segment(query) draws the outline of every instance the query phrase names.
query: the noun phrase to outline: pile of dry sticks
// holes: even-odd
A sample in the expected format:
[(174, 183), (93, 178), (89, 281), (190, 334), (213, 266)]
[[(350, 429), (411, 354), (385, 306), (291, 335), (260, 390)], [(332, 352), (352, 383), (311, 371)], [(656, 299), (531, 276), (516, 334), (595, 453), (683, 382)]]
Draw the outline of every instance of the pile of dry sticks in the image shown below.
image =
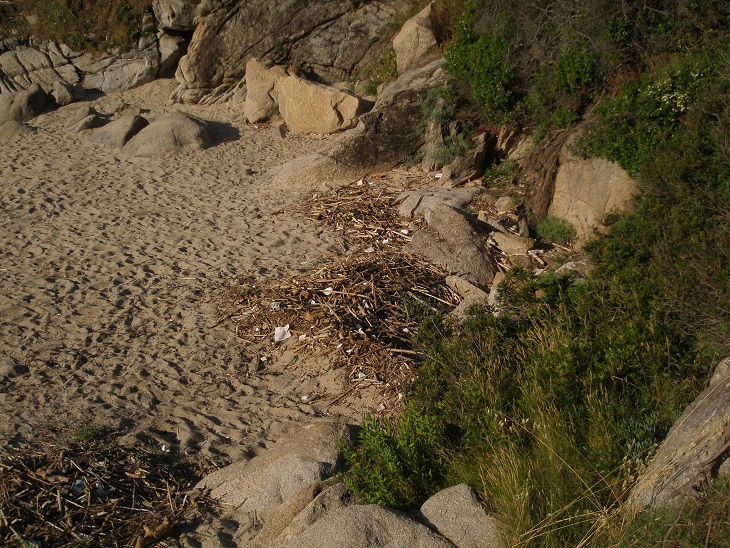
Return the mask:
[(200, 476), (190, 463), (178, 460), (163, 451), (125, 448), (108, 437), (93, 441), (56, 444), (40, 438), (31, 442), (14, 442), (5, 445), (0, 452), (0, 545), (7, 546), (123, 546), (134, 548), (151, 546), (176, 532), (187, 523), (191, 523), (201, 508), (214, 508), (215, 503), (202, 493), (193, 498), (186, 494)]
[(232, 318), (239, 336), (253, 341), (272, 337), (275, 327), (288, 325), (295, 342), (294, 353), (306, 349), (324, 352), (330, 356), (332, 367), (347, 367), (351, 379), (371, 379), (396, 390), (412, 379), (414, 360), (423, 357), (411, 347), (412, 337), (425, 313), (448, 311), (458, 304), (458, 297), (444, 283), (445, 273), (424, 260), (408, 253), (404, 249), (413, 231), (419, 227), (414, 221), (400, 218), (391, 202), (401, 192), (384, 181), (376, 179), (371, 182), (360, 181), (323, 195), (315, 195), (300, 207), (299, 213), (340, 232), (343, 245), (342, 252), (310, 271), (285, 281), (243, 283), (232, 291), (225, 314)]

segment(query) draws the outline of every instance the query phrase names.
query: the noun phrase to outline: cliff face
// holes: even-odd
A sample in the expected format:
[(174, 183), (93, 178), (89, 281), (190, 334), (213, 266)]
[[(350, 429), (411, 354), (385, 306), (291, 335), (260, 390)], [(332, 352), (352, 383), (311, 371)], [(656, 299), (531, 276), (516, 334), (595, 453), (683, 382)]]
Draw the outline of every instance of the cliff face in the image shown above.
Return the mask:
[(398, 2), (394, 0), (377, 0), (355, 7), (355, 3), (338, 0), (283, 0), (275, 3), (269, 0), (229, 1), (224, 3), (216, 2), (214, 8), (206, 1), (198, 6), (198, 23), (186, 56), (182, 59), (176, 76), (180, 84), (176, 98), (184, 102), (197, 102), (212, 93), (220, 93), (239, 81), (244, 75), (246, 61), (253, 56), (273, 59), (276, 63), (297, 65), (328, 81), (343, 80), (357, 67), (371, 62), (392, 37), (394, 30), (387, 25), (396, 14)]

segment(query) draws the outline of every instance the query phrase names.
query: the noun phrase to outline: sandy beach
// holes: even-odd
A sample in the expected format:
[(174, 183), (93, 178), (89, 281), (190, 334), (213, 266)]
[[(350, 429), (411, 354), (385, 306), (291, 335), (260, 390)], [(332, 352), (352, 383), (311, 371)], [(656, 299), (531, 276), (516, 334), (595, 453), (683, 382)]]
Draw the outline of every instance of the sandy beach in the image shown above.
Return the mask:
[[(148, 119), (174, 108), (212, 122), (221, 141), (213, 148), (164, 160), (131, 158), (65, 129), (78, 104), (47, 112), (29, 122), (34, 132), (0, 144), (0, 438), (35, 437), (50, 429), (59, 433), (90, 422), (125, 432), (129, 439), (139, 438), (225, 463), (254, 453), (291, 428), (325, 412), (303, 402), (301, 396), (329, 382), (330, 389), (343, 380), (334, 372), (324, 377), (307, 371), (306, 359), (294, 368), (276, 359), (276, 350), (264, 371), (250, 373), (249, 365), (260, 351), (236, 336), (218, 312), (229, 287), (243, 280), (289, 276), (308, 269), (335, 250), (338, 237), (289, 210), (316, 189), (319, 182), (284, 189), (273, 186), (266, 172), (298, 156), (322, 149), (325, 137), (289, 134), (283, 139), (276, 127), (244, 124), (239, 106), (165, 106), (175, 82), (161, 80), (118, 96), (97, 98), (95, 106), (101, 113), (122, 101), (146, 109)], [(361, 411), (344, 402), (325, 411), (350, 414), (356, 421)]]

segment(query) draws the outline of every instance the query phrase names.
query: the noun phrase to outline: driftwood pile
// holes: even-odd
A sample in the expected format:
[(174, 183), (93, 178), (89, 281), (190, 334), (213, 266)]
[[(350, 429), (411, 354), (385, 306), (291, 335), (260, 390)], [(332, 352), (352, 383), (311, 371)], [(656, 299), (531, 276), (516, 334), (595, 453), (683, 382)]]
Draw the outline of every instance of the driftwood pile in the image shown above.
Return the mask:
[(327, 354), (332, 367), (346, 367), (351, 380), (370, 379), (395, 390), (413, 378), (413, 361), (423, 356), (411, 348), (412, 337), (426, 313), (449, 311), (458, 304), (459, 297), (444, 284), (446, 273), (427, 262), (404, 251), (411, 233), (420, 226), (399, 216), (391, 202), (403, 189), (392, 189), (388, 183), (376, 179), (371, 182), (361, 181), (323, 195), (315, 195), (300, 207), (300, 214), (342, 233), (343, 252), (310, 271), (285, 281), (243, 283), (232, 290), (225, 314), (234, 320), (237, 335), (252, 342), (270, 338), (276, 327), (287, 326), (294, 343), (293, 352), (308, 350)]
[(27, 442), (13, 442), (0, 449), (0, 545), (7, 546), (122, 546), (137, 548), (150, 546), (179, 531), (181, 527), (192, 522), (201, 508), (213, 508), (215, 503), (203, 494), (191, 499), (186, 493), (202, 475), (190, 463), (177, 459), (164, 451), (126, 448), (107, 436), (100, 440), (57, 444), (39, 439)]

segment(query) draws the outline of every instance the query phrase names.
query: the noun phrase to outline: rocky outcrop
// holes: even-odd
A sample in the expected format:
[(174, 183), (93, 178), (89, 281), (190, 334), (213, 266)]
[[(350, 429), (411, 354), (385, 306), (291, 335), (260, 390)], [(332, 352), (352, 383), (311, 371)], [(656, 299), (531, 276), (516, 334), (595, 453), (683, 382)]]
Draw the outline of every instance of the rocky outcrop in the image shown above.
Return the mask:
[(304, 181), (322, 186), (343, 182), (374, 172), (387, 170), (395, 166), (407, 155), (417, 149), (423, 138), (416, 128), (422, 117), (420, 106), (430, 89), (443, 86), (448, 80), (441, 66), (441, 60), (436, 60), (428, 65), (405, 74), (384, 89), (372, 110), (361, 115), (356, 127), (345, 132), (335, 140), (333, 144), (318, 154), (303, 156), (276, 168), (269, 173), (275, 185), (282, 188)]
[(460, 484), (438, 492), (426, 501), (421, 507), (420, 511), (427, 524), (460, 548), (498, 548), (500, 544), (497, 520), (489, 515), (478, 499), (475, 492), (467, 484)]
[(152, 4), (153, 11), (159, 28), (163, 30), (182, 31), (192, 31), (195, 27), (196, 7), (200, 2), (197, 0), (154, 0)]
[(247, 62), (245, 74), (247, 87), (247, 92), (244, 107), (244, 114), (249, 123), (256, 123), (267, 120), (278, 113), (278, 103), (274, 91), (275, 86), (278, 81), (288, 75), (287, 69), (283, 66), (260, 60), (256, 58), (252, 58)]
[(423, 256), (431, 262), (444, 268), (481, 288), (488, 288), (493, 280), (497, 267), (495, 260), (488, 251), (462, 211), (440, 204), (426, 213), (427, 228), (415, 232), (407, 248), (409, 252)]
[(162, 34), (159, 39), (159, 45), (160, 63), (157, 76), (161, 78), (173, 77), (179, 62), (186, 51), (187, 45), (187, 40), (181, 36)]
[(393, 47), (396, 55), (397, 73), (402, 74), (423, 64), (431, 58), (434, 54), (438, 54), (438, 46), (431, 22), (433, 3), (430, 3), (419, 13), (405, 23), (393, 40)]
[(375, 505), (359, 505), (344, 508), (327, 514), (289, 543), (287, 548), (358, 548), (379, 547), (452, 548), (453, 544), (440, 535), (434, 533), (426, 526), (413, 520), (403, 513), (387, 508)]
[(207, 124), (201, 120), (180, 112), (172, 112), (152, 122), (138, 133), (123, 147), (123, 151), (130, 156), (164, 158), (180, 153), (185, 150), (195, 151), (204, 149), (212, 145), (215, 139), (213, 132)]
[(437, 206), (442, 204), (457, 208), (462, 208), (472, 201), (476, 195), (480, 193), (481, 189), (477, 188), (459, 188), (457, 189), (422, 189), (406, 191), (402, 193), (395, 199), (394, 204), (399, 206), (398, 211), (400, 216), (407, 217), (413, 217), (423, 215)]
[(572, 141), (569, 141), (560, 154), (559, 165), (555, 180), (555, 188), (549, 214), (567, 222), (576, 228), (578, 242), (583, 244), (595, 236), (595, 231), (602, 229), (604, 220), (609, 213), (622, 213), (627, 210), (636, 191), (636, 182), (616, 164), (600, 158), (581, 159), (571, 152)]
[(354, 95), (336, 88), (316, 83), (294, 76), (286, 76), (276, 81), (274, 93), (277, 98), (280, 113), (290, 130), (300, 133), (329, 134), (354, 127), (366, 107), (365, 101)]
[(130, 111), (130, 113), (110, 122), (103, 127), (95, 131), (89, 136), (89, 140), (96, 143), (101, 144), (114, 148), (122, 148), (131, 138), (149, 124), (146, 119)]
[(718, 365), (709, 385), (681, 415), (675, 422), (647, 469), (637, 482), (630, 495), (626, 506), (630, 511), (637, 512), (646, 508), (667, 506), (693, 495), (696, 489), (711, 480), (730, 455), (730, 358), (726, 358)]
[(0, 124), (10, 121), (23, 122), (28, 121), (42, 112), (46, 105), (47, 96), (45, 91), (37, 84), (31, 84), (27, 90), (0, 95)]
[(199, 23), (195, 31), (186, 56), (181, 60), (177, 76), (181, 85), (173, 97), (183, 102), (212, 102), (243, 78), (247, 60), (253, 57), (269, 59), (281, 64), (286, 62), (312, 72), (325, 81), (341, 81), (351, 74), (355, 67), (371, 62), (390, 40), (394, 31), (387, 25), (396, 13), (399, 3), (395, 0), (376, 0), (358, 3), (354, 10), (352, 3), (338, 0), (285, 0), (277, 2), (266, 0), (253, 0), (246, 2), (202, 2), (199, 11)]

